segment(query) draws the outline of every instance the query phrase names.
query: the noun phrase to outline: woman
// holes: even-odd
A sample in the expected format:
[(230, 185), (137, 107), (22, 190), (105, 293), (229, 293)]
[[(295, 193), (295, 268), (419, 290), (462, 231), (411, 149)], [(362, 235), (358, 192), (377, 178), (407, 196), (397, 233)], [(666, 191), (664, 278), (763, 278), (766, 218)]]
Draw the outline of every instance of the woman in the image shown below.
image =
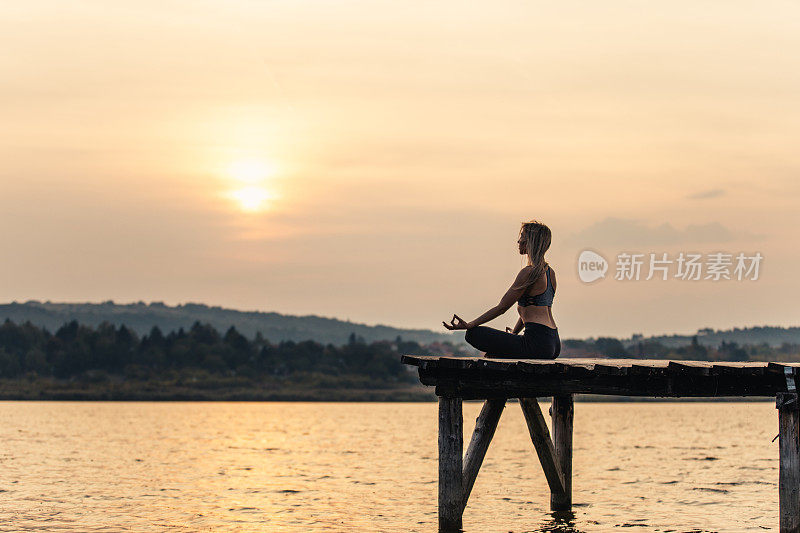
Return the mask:
[[(471, 322), (466, 322), (454, 314), (450, 324), (442, 322), (448, 330), (466, 329), (465, 340), (474, 347), (485, 352), (485, 357), (553, 359), (560, 355), (561, 344), (557, 328), (552, 315), (551, 307), (556, 287), (556, 276), (543, 257), (551, 243), (551, 232), (547, 226), (535, 220), (522, 224), (518, 241), (520, 255), (526, 253), (528, 265), (522, 269), (498, 305), (492, 308)], [(505, 332), (481, 325), (505, 313), (516, 302), (520, 317), (513, 330), (507, 327)], [(517, 335), (524, 325), (524, 336)]]

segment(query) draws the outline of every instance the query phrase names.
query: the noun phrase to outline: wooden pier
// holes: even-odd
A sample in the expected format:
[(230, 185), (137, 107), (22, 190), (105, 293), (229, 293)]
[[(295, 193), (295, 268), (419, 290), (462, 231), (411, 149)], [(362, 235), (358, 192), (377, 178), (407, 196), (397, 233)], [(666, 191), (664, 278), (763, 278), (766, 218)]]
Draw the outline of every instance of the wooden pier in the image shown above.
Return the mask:
[[(781, 533), (800, 533), (800, 414), (796, 378), (800, 370), (800, 363), (725, 362), (619, 359), (588, 359), (566, 358), (554, 360), (517, 359), (493, 359), (469, 357), (404, 355), (401, 362), (417, 367), (422, 384), (434, 386), (439, 401), (439, 532), (459, 531), (462, 526), (462, 516), (476, 478), (508, 398), (518, 398), (534, 446), (550, 489), (552, 510), (570, 510), (572, 503), (572, 458), (573, 394), (587, 394), (651, 397), (774, 397), (778, 413), (779, 441), (779, 512)], [(462, 403), (464, 399), (485, 400), (465, 455), (463, 455), (463, 428)], [(551, 414), (552, 439), (537, 397), (552, 397)]]

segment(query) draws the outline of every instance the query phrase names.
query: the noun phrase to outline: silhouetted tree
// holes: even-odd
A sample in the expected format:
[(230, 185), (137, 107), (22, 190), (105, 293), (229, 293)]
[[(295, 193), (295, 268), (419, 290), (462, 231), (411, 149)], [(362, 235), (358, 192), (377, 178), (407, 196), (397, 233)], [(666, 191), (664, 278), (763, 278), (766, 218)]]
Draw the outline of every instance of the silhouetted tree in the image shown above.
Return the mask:
[(610, 357), (624, 358), (629, 355), (621, 341), (615, 338), (604, 337), (600, 337), (594, 343), (596, 351), (605, 356)]

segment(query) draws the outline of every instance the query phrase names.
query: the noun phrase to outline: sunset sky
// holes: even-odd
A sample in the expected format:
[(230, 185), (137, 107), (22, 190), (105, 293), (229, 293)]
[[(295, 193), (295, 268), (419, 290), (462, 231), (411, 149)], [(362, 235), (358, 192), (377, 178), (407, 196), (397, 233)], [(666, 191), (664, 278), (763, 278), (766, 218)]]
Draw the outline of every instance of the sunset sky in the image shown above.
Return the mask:
[[(547, 257), (559, 277), (553, 312), (562, 337), (696, 332), (697, 328), (800, 324), (800, 250), (800, 5), (796, 2), (533, 2), (236, 1), (34, 2), (4, 4), (0, 25), (4, 52), (0, 57), (0, 246), (0, 300), (188, 302), (437, 330), (454, 312), (469, 321), (496, 304), (524, 262), (515, 245), (521, 221), (537, 218), (551, 227), (554, 241)], [(613, 262), (618, 252), (762, 253), (759, 280), (614, 280), (613, 274), (588, 285), (577, 277), (577, 256), (588, 247)], [(513, 326), (517, 317), (514, 307), (488, 326)]]

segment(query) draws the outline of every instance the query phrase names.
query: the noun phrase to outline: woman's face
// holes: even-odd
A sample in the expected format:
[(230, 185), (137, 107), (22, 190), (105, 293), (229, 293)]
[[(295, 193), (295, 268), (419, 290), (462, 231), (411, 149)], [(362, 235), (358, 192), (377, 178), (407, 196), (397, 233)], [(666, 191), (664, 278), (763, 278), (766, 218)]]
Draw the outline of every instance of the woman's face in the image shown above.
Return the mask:
[(523, 235), (522, 233), (518, 239), (519, 253), (522, 254), (526, 254), (527, 252), (526, 248), (527, 246), (526, 241), (527, 243), (526, 238), (524, 234)]

